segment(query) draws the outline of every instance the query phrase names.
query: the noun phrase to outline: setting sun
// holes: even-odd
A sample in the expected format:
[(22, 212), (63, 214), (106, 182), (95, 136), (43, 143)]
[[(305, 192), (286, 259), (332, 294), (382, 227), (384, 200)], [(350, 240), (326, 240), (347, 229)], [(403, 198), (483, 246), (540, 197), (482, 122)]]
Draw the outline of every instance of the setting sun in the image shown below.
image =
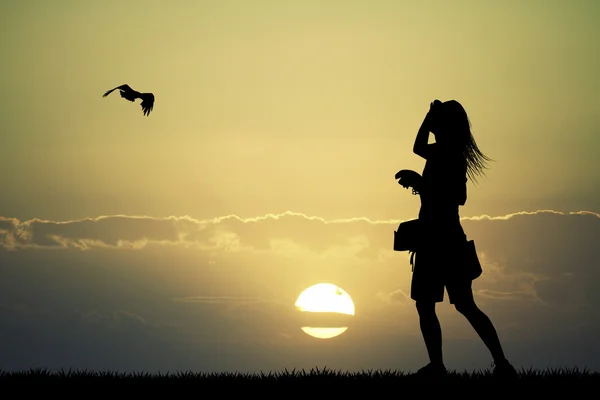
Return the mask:
[[(320, 313), (329, 313), (353, 316), (355, 312), (354, 304), (349, 294), (339, 287), (333, 284), (327, 283), (318, 283), (304, 290), (298, 298), (295, 304), (296, 308), (301, 312)], [(346, 331), (348, 327), (302, 327), (303, 331), (313, 337), (324, 339), (335, 337)]]

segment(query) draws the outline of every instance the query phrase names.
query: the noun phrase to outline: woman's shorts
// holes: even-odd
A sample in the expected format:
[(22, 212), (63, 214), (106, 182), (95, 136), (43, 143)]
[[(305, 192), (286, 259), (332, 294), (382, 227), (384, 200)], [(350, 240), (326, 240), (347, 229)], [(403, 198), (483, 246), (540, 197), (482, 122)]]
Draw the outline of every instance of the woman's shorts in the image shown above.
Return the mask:
[(472, 298), (472, 279), (466, 277), (460, 270), (464, 266), (463, 257), (466, 237), (463, 233), (448, 235), (436, 240), (431, 240), (421, 249), (415, 253), (414, 266), (411, 287), (411, 298), (416, 301), (440, 302), (444, 301), (444, 288), (448, 292), (449, 302), (454, 304), (462, 298)]

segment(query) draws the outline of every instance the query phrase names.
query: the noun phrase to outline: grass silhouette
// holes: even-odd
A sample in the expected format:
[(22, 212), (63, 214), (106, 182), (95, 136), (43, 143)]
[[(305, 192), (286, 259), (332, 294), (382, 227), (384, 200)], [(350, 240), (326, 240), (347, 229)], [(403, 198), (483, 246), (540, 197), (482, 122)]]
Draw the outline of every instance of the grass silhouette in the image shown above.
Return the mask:
[[(370, 387), (391, 384), (429, 383), (429, 381), (418, 379), (407, 373), (389, 370), (377, 371), (346, 372), (331, 370), (326, 368), (320, 369), (283, 371), (279, 372), (242, 373), (234, 372), (219, 373), (183, 372), (153, 374), (141, 372), (126, 373), (106, 371), (71, 370), (54, 372), (43, 369), (33, 369), (26, 371), (8, 372), (0, 370), (0, 384), (16, 383), (21, 384), (41, 384), (45, 383), (74, 385), (75, 384), (183, 384), (192, 383), (243, 386), (247, 384), (254, 386), (304, 385), (318, 383), (320, 387), (333, 386), (337, 388), (350, 386), (355, 387)], [(585, 370), (563, 368), (542, 370), (524, 369), (518, 371), (518, 379), (512, 383), (523, 384), (583, 384), (600, 383), (600, 373)], [(450, 370), (447, 377), (435, 383), (468, 384), (499, 383), (493, 376), (491, 370), (458, 372)]]

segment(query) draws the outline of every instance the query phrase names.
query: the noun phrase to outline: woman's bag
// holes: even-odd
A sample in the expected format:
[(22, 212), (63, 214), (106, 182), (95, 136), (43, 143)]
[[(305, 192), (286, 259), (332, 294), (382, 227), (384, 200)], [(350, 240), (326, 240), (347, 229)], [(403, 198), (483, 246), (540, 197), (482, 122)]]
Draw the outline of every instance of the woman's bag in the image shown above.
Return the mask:
[(476, 251), (475, 244), (473, 240), (466, 241), (465, 252), (464, 264), (466, 271), (467, 277), (473, 280), (479, 277), (482, 272), (482, 268)]
[[(393, 251), (407, 251), (411, 253), (410, 264), (414, 266), (413, 261), (415, 252), (421, 247), (421, 243), (423, 239), (423, 235), (421, 225), (419, 219), (413, 219), (402, 222), (394, 233)], [(464, 258), (462, 259), (465, 275), (472, 280), (477, 279), (482, 273), (482, 267), (475, 246), (474, 240), (464, 240)]]
[(413, 219), (401, 223), (396, 231), (394, 231), (394, 236), (393, 249), (396, 251), (404, 251), (415, 252), (420, 245), (422, 235), (421, 226), (419, 219)]

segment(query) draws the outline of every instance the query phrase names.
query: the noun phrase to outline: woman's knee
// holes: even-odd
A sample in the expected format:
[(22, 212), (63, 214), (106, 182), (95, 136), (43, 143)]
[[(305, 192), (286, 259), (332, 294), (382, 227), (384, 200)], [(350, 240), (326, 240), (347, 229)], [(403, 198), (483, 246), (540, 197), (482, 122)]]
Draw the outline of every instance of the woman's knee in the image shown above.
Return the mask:
[(478, 311), (479, 310), (473, 299), (468, 298), (470, 299), (462, 299), (459, 301), (455, 302), (454, 306), (457, 311), (465, 316), (470, 315)]
[(426, 315), (435, 314), (435, 302), (425, 301), (417, 301), (416, 303), (416, 307), (417, 311), (420, 316)]

